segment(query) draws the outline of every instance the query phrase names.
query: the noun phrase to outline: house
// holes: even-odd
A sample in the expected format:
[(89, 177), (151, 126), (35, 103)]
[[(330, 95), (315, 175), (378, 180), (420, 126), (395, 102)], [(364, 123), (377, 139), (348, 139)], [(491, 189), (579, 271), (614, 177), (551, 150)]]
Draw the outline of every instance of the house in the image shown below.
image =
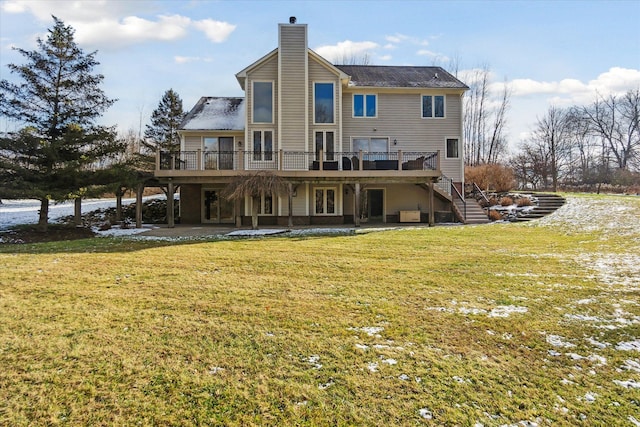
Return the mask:
[(279, 24), (279, 46), (236, 74), (237, 81), (245, 93), (244, 97), (202, 97), (181, 123), (181, 149), (179, 153), (157, 152), (155, 176), (172, 194), (179, 187), (181, 223), (249, 224), (254, 201), (250, 198), (238, 204), (220, 197), (220, 191), (236, 176), (262, 170), (272, 171), (288, 183), (288, 195), (263, 194), (257, 207), (261, 225), (312, 225), (413, 222), (433, 223), (438, 220), (451, 220), (454, 212), (461, 215), (454, 202), (463, 186), (464, 174), (462, 114), (462, 98), (467, 86), (440, 67), (402, 66), (334, 65), (308, 48), (307, 24), (297, 24), (292, 17), (289, 24)]

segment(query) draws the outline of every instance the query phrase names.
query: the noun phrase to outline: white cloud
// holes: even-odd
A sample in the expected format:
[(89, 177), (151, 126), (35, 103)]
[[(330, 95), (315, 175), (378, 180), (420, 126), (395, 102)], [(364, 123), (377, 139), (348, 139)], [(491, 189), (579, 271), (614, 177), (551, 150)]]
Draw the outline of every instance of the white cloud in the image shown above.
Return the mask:
[(182, 64), (194, 62), (212, 62), (211, 58), (194, 57), (184, 56), (175, 56), (174, 58), (174, 62), (178, 64)]
[(640, 87), (640, 70), (617, 67), (613, 67), (587, 82), (569, 78), (556, 81), (547, 82), (530, 79), (515, 79), (509, 83), (514, 97), (521, 96), (550, 95), (553, 103), (566, 105), (590, 103), (596, 95), (620, 94), (633, 89)]
[(208, 39), (217, 43), (225, 41), (236, 27), (228, 23), (209, 19), (194, 21), (187, 17), (179, 15), (159, 15), (152, 19), (146, 19), (135, 15), (142, 12), (148, 14), (152, 3), (118, 1), (94, 0), (75, 1), (9, 0), (1, 4), (3, 13), (29, 13), (42, 22), (50, 22), (53, 14), (75, 29), (75, 38), (78, 43), (91, 45), (92, 47), (113, 48), (150, 41), (170, 41), (180, 39), (186, 36), (191, 28), (204, 32)]
[(378, 59), (380, 59), (382, 61), (389, 61), (393, 58), (392, 57), (391, 55), (382, 55), (384, 56), (379, 56)]
[(340, 42), (335, 45), (320, 46), (314, 50), (320, 55), (329, 61), (334, 62), (338, 60), (349, 59), (353, 58), (357, 59), (361, 56), (367, 55), (370, 51), (379, 47), (377, 43), (369, 41), (357, 42), (346, 40), (347, 41)]
[(193, 24), (195, 28), (204, 32), (209, 40), (215, 43), (220, 43), (226, 40), (231, 33), (235, 30), (236, 26), (225, 22), (217, 21), (210, 19), (204, 19), (206, 20), (196, 21)]

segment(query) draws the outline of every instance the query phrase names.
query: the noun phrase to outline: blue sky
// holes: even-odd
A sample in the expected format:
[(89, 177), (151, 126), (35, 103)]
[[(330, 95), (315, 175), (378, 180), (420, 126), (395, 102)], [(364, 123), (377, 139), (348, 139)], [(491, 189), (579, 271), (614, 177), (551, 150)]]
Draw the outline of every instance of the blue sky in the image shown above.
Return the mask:
[[(309, 47), (329, 59), (368, 56), (372, 65), (438, 65), (450, 70), (454, 63), (462, 76), (474, 68), (489, 67), (496, 92), (506, 80), (512, 91), (508, 122), (510, 146), (515, 148), (552, 104), (564, 106), (589, 104), (597, 92), (602, 94), (619, 93), (640, 87), (640, 0), (610, 1), (320, 1), (115, 1), (1, 0), (0, 5), (0, 79), (14, 79), (5, 65), (24, 61), (11, 47), (34, 49), (36, 36), (45, 36), (54, 15), (76, 29), (76, 41), (87, 53), (97, 49), (98, 71), (106, 76), (103, 87), (108, 96), (119, 99), (103, 118), (103, 124), (117, 125), (121, 131), (138, 130), (141, 120), (144, 127), (164, 92), (171, 87), (182, 96), (185, 110), (189, 110), (201, 96), (243, 96), (234, 74), (277, 47), (277, 24), (288, 22), (289, 16), (296, 16), (299, 23), (308, 24)], [(0, 129), (14, 126), (0, 119)]]

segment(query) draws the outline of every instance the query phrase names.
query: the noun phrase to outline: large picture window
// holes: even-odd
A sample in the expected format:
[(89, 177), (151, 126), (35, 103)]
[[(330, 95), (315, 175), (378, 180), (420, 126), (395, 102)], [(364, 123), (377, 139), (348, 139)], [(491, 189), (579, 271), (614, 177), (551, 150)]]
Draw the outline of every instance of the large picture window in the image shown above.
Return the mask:
[(273, 132), (269, 130), (259, 130), (253, 132), (253, 160), (258, 161), (269, 161), (273, 160)]
[(353, 117), (367, 117), (369, 118), (377, 116), (377, 95), (373, 94), (353, 94)]
[(317, 124), (334, 124), (334, 83), (314, 83), (314, 122)]
[(253, 116), (252, 114), (253, 123), (273, 123), (273, 82), (263, 82), (255, 81), (253, 84)]
[(335, 204), (336, 188), (316, 188), (315, 193), (315, 215), (331, 215), (335, 214)]
[(422, 95), (422, 118), (445, 118), (445, 97), (442, 95)]

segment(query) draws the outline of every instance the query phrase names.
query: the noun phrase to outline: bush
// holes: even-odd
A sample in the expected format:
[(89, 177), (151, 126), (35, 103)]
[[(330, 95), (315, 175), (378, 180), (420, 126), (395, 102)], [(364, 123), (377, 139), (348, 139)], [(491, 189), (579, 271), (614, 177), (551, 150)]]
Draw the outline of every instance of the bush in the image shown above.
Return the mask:
[(495, 210), (490, 210), (489, 213), (489, 219), (492, 221), (497, 221), (502, 220), (502, 216), (501, 213)]
[(529, 197), (523, 196), (521, 197), (519, 197), (516, 202), (517, 206), (520, 207), (530, 206), (534, 203), (532, 201)]
[(510, 197), (508, 196), (504, 196), (506, 197), (502, 197), (500, 201), (501, 206), (505, 206), (504, 207), (513, 205), (514, 203), (513, 199)]
[(484, 164), (486, 165), (472, 166), (465, 167), (465, 182), (474, 182), (483, 190), (490, 190), (498, 192), (506, 192), (515, 188), (516, 183), (513, 171), (511, 168), (497, 164)]

